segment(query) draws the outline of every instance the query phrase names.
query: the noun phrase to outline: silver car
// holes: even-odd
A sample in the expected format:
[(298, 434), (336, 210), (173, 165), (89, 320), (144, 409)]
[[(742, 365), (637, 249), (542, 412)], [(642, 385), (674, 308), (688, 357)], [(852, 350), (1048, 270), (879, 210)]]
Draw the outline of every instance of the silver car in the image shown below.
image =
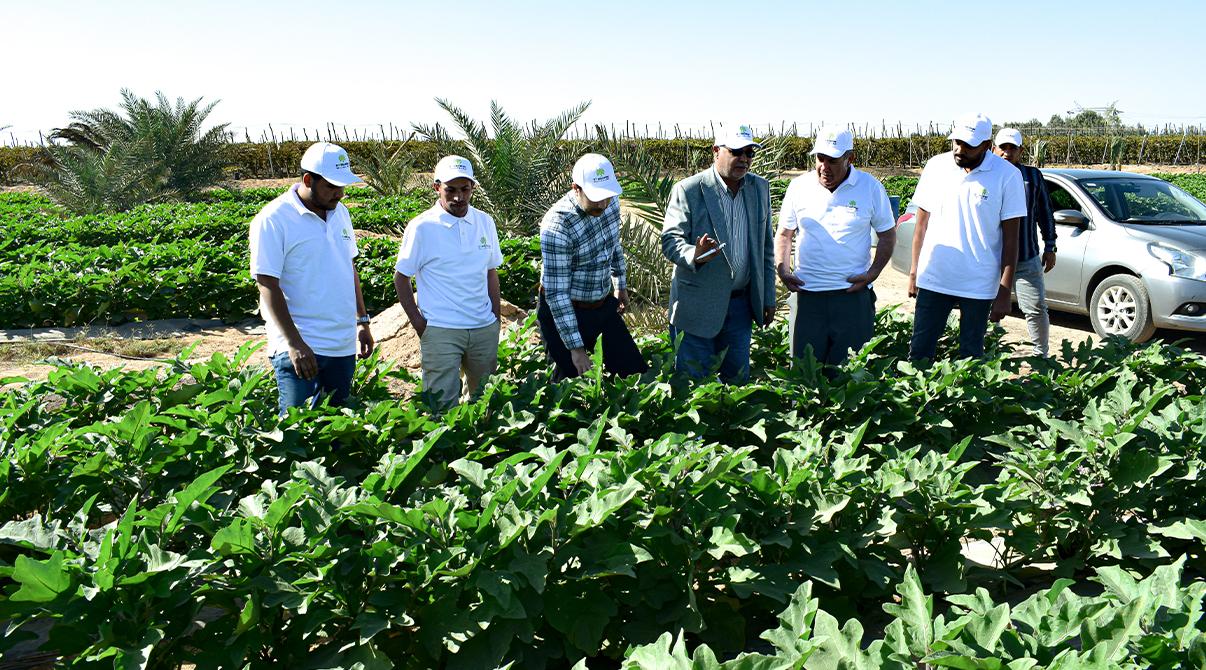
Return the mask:
[[(1206, 205), (1181, 189), (1155, 177), (1126, 172), (1070, 169), (1043, 169), (1057, 230), (1057, 264), (1045, 277), (1047, 299), (1050, 309), (1088, 315), (1098, 336), (1121, 335), (1139, 343), (1151, 337), (1157, 327), (1206, 332)], [(892, 265), (901, 272), (909, 272), (915, 207), (911, 205), (898, 221), (897, 243), (892, 256)]]

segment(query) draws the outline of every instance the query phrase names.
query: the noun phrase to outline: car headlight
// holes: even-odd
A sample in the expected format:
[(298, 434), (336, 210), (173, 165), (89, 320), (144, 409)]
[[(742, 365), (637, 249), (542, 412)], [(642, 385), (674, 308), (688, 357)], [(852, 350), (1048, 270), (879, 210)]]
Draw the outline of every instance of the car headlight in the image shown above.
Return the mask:
[(1153, 243), (1148, 245), (1148, 251), (1152, 256), (1166, 264), (1170, 270), (1170, 275), (1202, 281), (1206, 281), (1206, 258), (1193, 253)]

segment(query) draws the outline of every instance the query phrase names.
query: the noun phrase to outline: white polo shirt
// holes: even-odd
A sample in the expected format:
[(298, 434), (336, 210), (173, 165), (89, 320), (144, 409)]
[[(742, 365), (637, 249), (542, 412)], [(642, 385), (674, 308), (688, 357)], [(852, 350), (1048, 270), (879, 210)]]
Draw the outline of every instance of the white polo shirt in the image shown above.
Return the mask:
[(455, 329), (470, 329), (488, 326), (496, 321), (488, 291), (486, 271), (500, 267), (503, 260), (494, 221), (489, 215), (471, 206), (464, 218), (454, 217), (437, 204), (410, 221), (405, 230), (395, 269), (404, 275), (416, 278), (419, 310), (431, 326)]
[[(296, 185), (267, 204), (249, 224), (251, 276), (266, 275), (278, 278), (289, 313), (303, 340), (317, 354), (327, 356), (355, 355), (357, 351), (355, 282), (352, 259), (359, 254), (348, 209), (341, 204), (327, 214), (326, 221), (306, 208), (299, 198)], [(261, 303), (260, 309), (266, 320), (269, 356), (289, 349), (281, 330)]]
[(925, 165), (912, 201), (931, 214), (919, 258), (916, 283), (918, 287), (944, 294), (975, 299), (994, 299), (997, 295), (1001, 275), (1002, 235), (1001, 221), (1027, 216), (1026, 198), (1020, 170), (991, 152), (987, 153), (982, 163), (969, 173), (955, 163), (952, 151), (932, 157)]
[(826, 291), (850, 288), (847, 277), (865, 272), (872, 266), (871, 232), (885, 232), (895, 227), (890, 200), (883, 185), (871, 175), (851, 167), (847, 177), (832, 193), (822, 185), (815, 171), (800, 175), (790, 182), (782, 203), (778, 226), (780, 230), (800, 230), (797, 243), (795, 276), (803, 281), (806, 291)]

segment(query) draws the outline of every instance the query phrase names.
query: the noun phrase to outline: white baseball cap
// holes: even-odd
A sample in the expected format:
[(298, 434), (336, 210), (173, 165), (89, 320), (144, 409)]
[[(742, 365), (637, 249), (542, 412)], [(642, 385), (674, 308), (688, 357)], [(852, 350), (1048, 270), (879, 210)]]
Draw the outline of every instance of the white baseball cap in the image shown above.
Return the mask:
[(605, 157), (599, 154), (589, 153), (582, 156), (575, 164), (572, 171), (572, 182), (579, 187), (588, 199), (595, 202), (600, 202), (612, 197), (619, 196), (622, 192), (622, 188), (616, 177), (612, 163)]
[(956, 119), (948, 139), (962, 141), (971, 146), (977, 146), (992, 138), (992, 122), (982, 114), (970, 114)]
[(437, 163), (434, 170), (434, 182), (444, 183), (459, 178), (468, 178), (476, 184), (478, 183), (474, 176), (472, 164), (468, 159), (455, 155), (444, 156)]
[(325, 180), (335, 186), (341, 187), (363, 182), (350, 170), (350, 162), (347, 152), (341, 147), (335, 144), (327, 142), (319, 142), (310, 146), (303, 154), (300, 165), (302, 170), (320, 175)]
[(1013, 144), (1014, 146), (1021, 147), (1023, 142), (1022, 135), (1019, 130), (1012, 128), (1003, 128), (995, 135), (994, 144), (998, 146), (1005, 144)]
[(763, 146), (754, 140), (753, 130), (750, 126), (743, 124), (731, 124), (729, 131), (723, 128), (715, 135), (714, 146), (718, 147), (722, 146), (732, 149), (741, 149), (748, 146), (754, 146), (759, 149)]
[(817, 134), (810, 154), (822, 154), (838, 159), (854, 148), (852, 132), (843, 128), (822, 128)]

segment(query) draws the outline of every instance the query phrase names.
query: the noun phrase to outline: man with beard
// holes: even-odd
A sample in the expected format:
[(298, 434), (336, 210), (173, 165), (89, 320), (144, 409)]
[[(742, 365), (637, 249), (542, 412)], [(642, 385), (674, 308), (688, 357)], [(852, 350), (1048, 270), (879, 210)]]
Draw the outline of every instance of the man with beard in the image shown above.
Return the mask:
[[(415, 218), (406, 227), (395, 268), (394, 283), (399, 302), (419, 337), (424, 393), (430, 406), (439, 413), (459, 403), (464, 389), (476, 401), (486, 381), (496, 368), (500, 327), (500, 290), (497, 270), (503, 260), (493, 218), (469, 204), (477, 183), (470, 160), (454, 155), (444, 157), (436, 164), (433, 181), (438, 203)], [(411, 284), (415, 277), (419, 294), (417, 304)]]
[(356, 355), (368, 357), (374, 344), (354, 262), (358, 252), (348, 209), (340, 203), (346, 186), (362, 181), (351, 172), (347, 152), (335, 144), (320, 142), (309, 147), (301, 159), (302, 180), (263, 208), (250, 225), (250, 270), (258, 285), (261, 312), (266, 322), (269, 356), (275, 371), (279, 394), (279, 412), (284, 415), (290, 407), (317, 403), (320, 397), (329, 397), (331, 404), (342, 404), (349, 395)]
[[(811, 153), (815, 156), (815, 172), (800, 175), (791, 181), (783, 200), (775, 243), (777, 274), (786, 287), (797, 295), (792, 354), (803, 359), (810, 346), (813, 358), (826, 365), (839, 365), (845, 362), (851, 349), (858, 351), (872, 338), (875, 315), (875, 295), (871, 285), (889, 262), (896, 238), (893, 211), (884, 186), (874, 177), (853, 167), (854, 152), (853, 137), (848, 129), (823, 129), (816, 137)], [(794, 273), (789, 259), (797, 229), (800, 233)], [(871, 235), (877, 235), (876, 253), (872, 260)]]
[(768, 180), (749, 173), (750, 162), (761, 145), (755, 142), (750, 126), (736, 125), (716, 135), (713, 148), (714, 165), (674, 185), (665, 216), (661, 239), (663, 254), (674, 264), (669, 305), (670, 335), (677, 344), (675, 369), (693, 379), (704, 379), (719, 365), (720, 380), (727, 383), (744, 383), (750, 376), (750, 346), (753, 324), (769, 325), (774, 318), (775, 302), (773, 234)]
[(918, 206), (912, 246), (912, 263), (907, 293), (916, 299), (914, 327), (909, 356), (912, 360), (933, 358), (951, 310), (960, 307), (959, 355), (965, 357), (982, 357), (987, 321), (999, 322), (1010, 310), (1018, 243), (1018, 227), (1028, 211), (1020, 171), (990, 151), (992, 123), (980, 113), (957, 121), (949, 137), (953, 150), (931, 158), (924, 168), (913, 198)]
[(540, 225), (540, 244), (543, 263), (538, 310), (538, 319), (545, 347), (554, 364), (554, 380), (582, 375), (592, 367), (591, 352), (601, 338), (604, 370), (619, 375), (638, 374), (647, 370), (647, 365), (621, 317), (628, 305), (626, 282), (626, 263), (619, 237), (620, 212), (618, 197), (622, 190), (610, 161), (600, 154), (585, 154), (572, 167), (572, 189), (549, 209)]

